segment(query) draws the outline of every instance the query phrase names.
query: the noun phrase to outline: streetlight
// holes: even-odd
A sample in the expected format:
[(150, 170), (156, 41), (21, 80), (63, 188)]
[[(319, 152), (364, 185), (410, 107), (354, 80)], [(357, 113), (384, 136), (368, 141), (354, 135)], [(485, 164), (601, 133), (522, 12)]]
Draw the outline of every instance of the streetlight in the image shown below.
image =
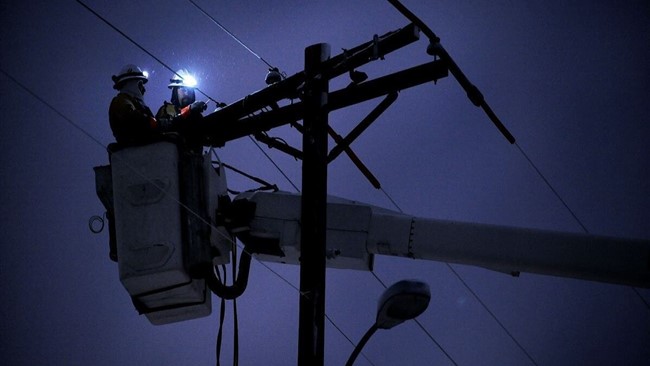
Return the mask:
[(346, 366), (352, 366), (355, 360), (367, 342), (377, 329), (389, 329), (407, 320), (413, 319), (423, 313), (426, 309), (429, 303), (431, 297), (429, 287), (426, 283), (420, 281), (408, 280), (403, 280), (394, 284), (385, 290), (379, 300), (376, 321), (370, 328), (362, 338), (347, 361)]

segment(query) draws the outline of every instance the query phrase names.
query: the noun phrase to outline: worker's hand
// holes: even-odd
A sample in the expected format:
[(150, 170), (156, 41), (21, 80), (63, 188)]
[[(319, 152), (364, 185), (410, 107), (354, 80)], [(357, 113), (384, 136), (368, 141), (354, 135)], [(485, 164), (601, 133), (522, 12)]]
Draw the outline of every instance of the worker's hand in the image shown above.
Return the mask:
[(180, 117), (184, 119), (189, 117), (192, 114), (199, 114), (204, 111), (207, 107), (206, 103), (201, 101), (197, 101), (181, 109), (180, 116)]
[(192, 113), (202, 113), (207, 108), (207, 104), (205, 102), (201, 101), (196, 101), (190, 105), (190, 109)]

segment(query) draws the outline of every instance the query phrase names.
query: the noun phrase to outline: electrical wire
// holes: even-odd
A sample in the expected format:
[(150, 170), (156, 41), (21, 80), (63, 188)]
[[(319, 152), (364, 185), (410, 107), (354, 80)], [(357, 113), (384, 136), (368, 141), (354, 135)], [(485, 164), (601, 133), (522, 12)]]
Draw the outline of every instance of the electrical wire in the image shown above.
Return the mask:
[[(584, 224), (578, 217), (575, 213), (568, 205), (566, 202), (560, 195), (550, 182), (518, 143), (515, 143), (515, 145), (524, 157), (543, 181), (565, 208), (581, 228), (585, 234), (590, 234), (590, 232)], [(632, 286), (629, 286), (632, 290), (639, 298), (643, 303), (650, 312), (650, 304), (643, 296), (638, 289)]]
[(520, 152), (532, 167), (547, 186), (553, 193), (557, 199), (558, 199), (579, 225), (586, 234), (590, 233), (586, 227), (564, 200), (549, 181), (540, 170), (519, 144), (520, 143), (515, 142), (514, 144)]
[(399, 205), (396, 202), (388, 192), (382, 187), (381, 190), (384, 194), (398, 211), (401, 212), (403, 212)]
[(275, 162), (258, 143), (259, 142), (255, 141), (250, 135), (248, 137), (269, 160), (277, 169), (281, 174), (291, 185), (295, 190), (297, 192), (301, 192), (298, 188), (293, 182), (285, 173)]
[[(474, 297), (479, 303), (506, 333), (512, 340), (524, 353), (534, 365), (538, 365), (537, 363), (521, 344), (503, 324), (472, 289), (457, 271), (449, 263), (445, 262), (445, 263), (448, 268)], [(433, 343), (437, 345), (440, 350), (455, 364), (457, 363), (454, 360), (439, 343), (433, 337), (417, 319), (414, 319), (418, 325), (425, 333)], [(374, 270), (370, 272), (385, 289), (387, 286), (378, 276)], [(382, 188), (385, 194), (397, 208), (401, 214), (403, 212), (387, 192)]]
[(537, 363), (530, 354), (523, 346), (505, 326), (472, 289), (469, 285), (452, 266), (448, 263), (446, 263), (447, 267), (452, 271), (461, 282), (464, 286), (475, 298), (483, 307), (497, 323), (520, 349), (534, 365), (538, 365)]
[(255, 52), (245, 44), (236, 36), (231, 32), (217, 20), (203, 9), (197, 3), (192, 0), (187, 0), (194, 6), (207, 17), (215, 24), (232, 38), (249, 52), (267, 65), (271, 69), (277, 69), (268, 62), (258, 54)]
[(86, 136), (99, 145), (106, 149), (106, 146), (100, 140), (93, 136), (85, 130), (78, 124), (66, 116), (58, 110), (51, 104), (42, 98), (37, 94), (14, 77), (3, 69), (0, 68), (0, 72), (1, 72), (21, 88), (52, 111), (59, 116), (64, 120), (71, 126)]
[[(137, 42), (98, 13), (90, 7), (80, 0), (76, 0), (79, 4), (85, 8), (94, 15), (137, 47), (148, 55), (154, 59), (164, 67), (176, 75), (182, 78), (182, 75), (180, 75), (173, 69), (159, 58), (142, 46)], [(212, 101), (218, 106), (224, 104), (214, 99), (210, 96), (197, 87), (193, 88)]]

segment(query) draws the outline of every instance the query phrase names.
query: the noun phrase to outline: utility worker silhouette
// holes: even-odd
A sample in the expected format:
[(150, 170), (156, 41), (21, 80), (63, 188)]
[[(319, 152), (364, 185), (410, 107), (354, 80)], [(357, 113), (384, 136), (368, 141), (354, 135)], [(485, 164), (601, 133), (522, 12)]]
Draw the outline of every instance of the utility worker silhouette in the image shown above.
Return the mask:
[[(196, 81), (186, 69), (181, 69), (172, 75), (168, 87), (172, 90), (170, 102), (165, 101), (156, 114), (156, 118), (160, 120), (174, 120), (179, 118), (179, 116), (188, 116), (186, 117), (180, 117), (190, 119), (189, 123), (183, 124), (180, 128), (181, 132), (190, 142), (197, 132), (199, 127), (198, 120), (202, 117), (200, 113), (208, 107), (204, 101), (195, 101), (195, 93)], [(187, 114), (189, 110), (191, 113)]]
[(127, 64), (121, 69), (117, 75), (113, 75), (112, 79), (114, 83), (113, 88), (119, 91), (110, 104), (109, 113), (109, 122), (116, 140), (119, 144), (141, 144), (153, 141), (163, 133), (173, 131), (179, 124), (180, 120), (186, 118), (193, 113), (200, 113), (202, 106), (195, 106), (184, 111), (175, 118), (165, 118), (155, 119), (150, 109), (146, 104), (143, 97), (146, 90), (144, 86), (148, 81), (148, 77), (137, 65)]

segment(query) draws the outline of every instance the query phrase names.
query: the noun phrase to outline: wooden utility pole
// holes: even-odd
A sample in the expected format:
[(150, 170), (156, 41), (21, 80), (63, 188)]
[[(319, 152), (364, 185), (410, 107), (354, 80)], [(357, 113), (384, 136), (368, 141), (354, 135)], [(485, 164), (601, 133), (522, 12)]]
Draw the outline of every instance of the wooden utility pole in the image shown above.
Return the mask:
[(328, 106), (329, 80), (324, 62), (330, 58), (330, 45), (323, 43), (310, 46), (305, 49), (305, 82), (302, 94), (304, 109), (303, 158), (302, 174), (301, 229), (300, 290), (298, 365), (309, 366), (322, 366), (324, 362), (325, 279), (326, 275), (326, 216), (328, 133)]

